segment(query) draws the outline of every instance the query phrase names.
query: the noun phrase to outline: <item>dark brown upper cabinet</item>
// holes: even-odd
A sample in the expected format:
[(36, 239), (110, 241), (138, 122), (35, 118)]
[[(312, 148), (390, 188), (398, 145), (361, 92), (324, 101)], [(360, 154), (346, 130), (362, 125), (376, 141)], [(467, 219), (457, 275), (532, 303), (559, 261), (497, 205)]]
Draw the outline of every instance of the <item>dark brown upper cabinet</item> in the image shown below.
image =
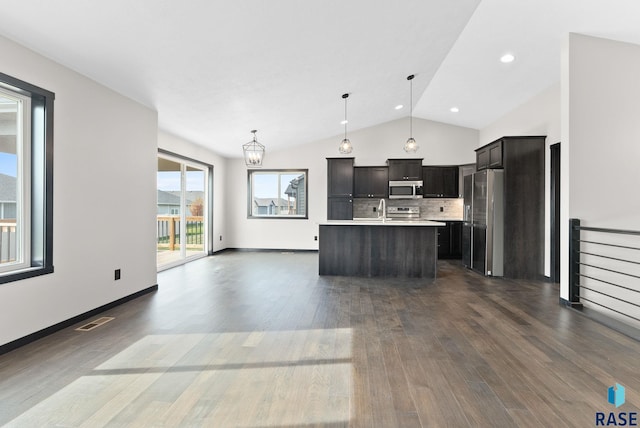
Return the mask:
[(503, 139), (501, 139), (476, 150), (476, 158), (477, 170), (501, 168), (503, 167)]
[(388, 198), (388, 167), (354, 167), (354, 197), (359, 198)]
[(428, 198), (459, 198), (459, 170), (458, 166), (425, 166), (423, 169), (423, 197)]
[(423, 158), (418, 159), (387, 159), (389, 179), (391, 181), (407, 181), (422, 180), (422, 166)]

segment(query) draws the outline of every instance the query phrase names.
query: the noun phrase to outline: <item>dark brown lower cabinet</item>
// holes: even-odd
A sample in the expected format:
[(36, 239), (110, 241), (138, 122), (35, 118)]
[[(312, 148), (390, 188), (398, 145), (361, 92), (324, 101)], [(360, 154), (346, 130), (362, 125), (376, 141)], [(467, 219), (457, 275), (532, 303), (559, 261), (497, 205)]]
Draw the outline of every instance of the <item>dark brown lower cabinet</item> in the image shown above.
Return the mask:
[(355, 224), (319, 225), (319, 274), (364, 277), (396, 277), (419, 278), (435, 278), (437, 269), (436, 238), (437, 228), (432, 226), (374, 225)]
[(327, 218), (331, 220), (351, 220), (353, 217), (353, 199), (349, 197), (328, 197), (327, 200), (327, 212), (328, 210)]
[(438, 259), (462, 259), (462, 221), (447, 221), (445, 226), (438, 228)]

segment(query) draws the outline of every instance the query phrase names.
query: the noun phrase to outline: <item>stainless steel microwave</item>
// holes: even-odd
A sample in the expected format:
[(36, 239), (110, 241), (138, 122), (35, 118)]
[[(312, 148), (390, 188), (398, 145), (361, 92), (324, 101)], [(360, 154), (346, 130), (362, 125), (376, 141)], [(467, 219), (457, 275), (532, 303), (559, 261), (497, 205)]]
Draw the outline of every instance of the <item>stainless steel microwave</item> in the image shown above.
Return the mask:
[(415, 181), (389, 181), (389, 199), (421, 199), (423, 196), (423, 180), (417, 180)]

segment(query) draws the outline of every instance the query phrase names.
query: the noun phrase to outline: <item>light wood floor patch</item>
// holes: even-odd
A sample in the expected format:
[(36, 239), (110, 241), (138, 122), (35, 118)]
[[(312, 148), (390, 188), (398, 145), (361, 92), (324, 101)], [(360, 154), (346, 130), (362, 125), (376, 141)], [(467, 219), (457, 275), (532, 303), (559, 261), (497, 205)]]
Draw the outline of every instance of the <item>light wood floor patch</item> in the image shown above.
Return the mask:
[[(12, 421), (8, 426), (41, 426), (52, 425), (93, 427), (124, 423), (134, 414), (133, 424), (145, 423), (150, 426), (178, 426), (202, 423), (206, 426), (254, 426), (258, 422), (266, 426), (295, 425), (310, 423), (344, 422), (350, 420), (351, 336), (349, 329), (316, 329), (276, 332), (150, 335), (146, 336)], [(208, 403), (209, 410), (206, 414), (194, 413), (193, 409), (200, 405), (211, 391), (217, 391), (214, 404)], [(218, 353), (220, 343), (225, 343), (226, 353)], [(280, 341), (284, 346), (272, 347)]]

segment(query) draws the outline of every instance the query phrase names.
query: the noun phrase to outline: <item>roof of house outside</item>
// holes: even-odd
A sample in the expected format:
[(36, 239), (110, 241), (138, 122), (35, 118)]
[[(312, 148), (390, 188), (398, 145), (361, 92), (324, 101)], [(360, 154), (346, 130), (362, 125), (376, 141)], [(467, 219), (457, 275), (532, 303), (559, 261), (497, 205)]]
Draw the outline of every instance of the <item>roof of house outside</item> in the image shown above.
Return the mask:
[(279, 205), (280, 207), (288, 205), (288, 201), (286, 199), (280, 198), (254, 198), (254, 203), (258, 206), (263, 206), (276, 205), (275, 201), (279, 199)]
[(176, 195), (170, 192), (159, 190), (157, 192), (158, 196), (157, 197), (157, 204), (160, 205), (180, 205), (180, 196), (176, 196)]
[(16, 202), (16, 194), (17, 182), (15, 177), (0, 173), (0, 202)]
[[(191, 204), (192, 203), (198, 198), (200, 198), (204, 200), (204, 192), (202, 191), (186, 191), (186, 201), (187, 205)], [(181, 192), (179, 191), (166, 191), (178, 197), (179, 199)]]
[(290, 182), (287, 188), (284, 193), (288, 195), (297, 195), (297, 189), (300, 184), (300, 183), (304, 183), (304, 174), (301, 174), (300, 176), (290, 181)]
[[(168, 191), (158, 190), (158, 205), (180, 205), (180, 199), (181, 191)], [(186, 204), (189, 205), (193, 203), (197, 198), (201, 198), (204, 200), (204, 191), (186, 191)]]

